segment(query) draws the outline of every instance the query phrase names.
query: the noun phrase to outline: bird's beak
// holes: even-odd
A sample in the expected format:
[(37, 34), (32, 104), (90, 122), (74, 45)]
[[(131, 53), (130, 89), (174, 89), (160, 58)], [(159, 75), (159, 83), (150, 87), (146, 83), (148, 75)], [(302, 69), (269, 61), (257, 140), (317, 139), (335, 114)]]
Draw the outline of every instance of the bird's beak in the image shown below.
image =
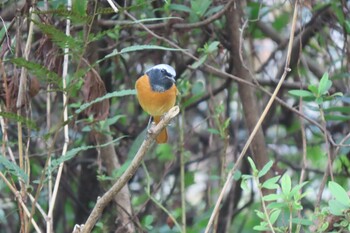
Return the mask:
[(170, 76), (172, 77), (168, 77), (174, 84), (176, 81), (174, 76)]

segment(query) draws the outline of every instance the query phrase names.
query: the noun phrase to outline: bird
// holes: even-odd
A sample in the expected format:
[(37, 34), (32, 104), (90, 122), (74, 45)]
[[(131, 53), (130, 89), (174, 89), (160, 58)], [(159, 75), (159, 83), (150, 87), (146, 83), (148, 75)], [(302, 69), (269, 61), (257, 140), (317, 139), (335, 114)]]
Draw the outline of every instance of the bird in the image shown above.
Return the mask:
[[(139, 103), (142, 109), (150, 115), (156, 125), (160, 122), (162, 116), (167, 112), (174, 106), (176, 102), (176, 98), (178, 91), (175, 83), (176, 83), (175, 76), (176, 78), (176, 73), (174, 68), (167, 64), (158, 64), (148, 69), (142, 76), (138, 78), (135, 84), (136, 94)], [(168, 137), (167, 130), (165, 127), (156, 138), (156, 142), (159, 144), (167, 143)]]

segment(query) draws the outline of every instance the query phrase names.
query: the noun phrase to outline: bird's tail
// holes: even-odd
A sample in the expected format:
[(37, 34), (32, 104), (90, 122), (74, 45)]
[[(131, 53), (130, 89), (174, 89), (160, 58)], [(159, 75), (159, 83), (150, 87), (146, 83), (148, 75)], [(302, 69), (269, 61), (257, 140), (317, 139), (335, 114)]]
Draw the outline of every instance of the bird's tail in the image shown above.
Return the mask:
[[(168, 138), (167, 131), (167, 130), (168, 129), (164, 128), (157, 137), (156, 140), (157, 143), (159, 144), (166, 143)], [(159, 116), (155, 116), (153, 117), (155, 124), (158, 124), (160, 122), (160, 118), (162, 117)]]

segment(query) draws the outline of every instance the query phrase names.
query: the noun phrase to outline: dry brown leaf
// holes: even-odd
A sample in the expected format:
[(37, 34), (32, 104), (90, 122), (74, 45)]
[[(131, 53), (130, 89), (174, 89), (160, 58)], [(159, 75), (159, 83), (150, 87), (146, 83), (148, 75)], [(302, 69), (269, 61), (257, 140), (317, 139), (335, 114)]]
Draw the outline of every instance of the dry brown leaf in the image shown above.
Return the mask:
[[(106, 94), (106, 91), (105, 84), (97, 73), (96, 71), (90, 70), (86, 75), (84, 82), (83, 88), (83, 92), (84, 102), (88, 103), (96, 99), (97, 98), (102, 96)], [(107, 118), (109, 113), (109, 103), (108, 99), (103, 100), (103, 101), (96, 103), (92, 105), (83, 112), (88, 116), (93, 115), (95, 120), (100, 121), (98, 120), (103, 120)]]

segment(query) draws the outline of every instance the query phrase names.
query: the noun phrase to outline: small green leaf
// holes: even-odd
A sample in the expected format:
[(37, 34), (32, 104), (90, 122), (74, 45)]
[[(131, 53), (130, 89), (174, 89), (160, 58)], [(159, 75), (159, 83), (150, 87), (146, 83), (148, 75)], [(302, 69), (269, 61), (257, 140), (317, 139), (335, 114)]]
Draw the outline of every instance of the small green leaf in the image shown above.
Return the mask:
[(208, 128), (207, 131), (212, 134), (219, 135), (220, 135), (220, 132), (216, 129), (212, 128)]
[(207, 49), (207, 53), (209, 53), (209, 54), (214, 52), (218, 49), (218, 45), (221, 43), (217, 41), (212, 41), (214, 42), (211, 42)]
[(277, 177), (273, 177), (267, 180), (262, 184), (262, 188), (271, 189), (271, 190), (274, 189), (278, 189), (279, 187), (279, 185), (277, 183), (280, 178), (280, 176), (275, 176)]
[(247, 158), (250, 165), (253, 171), (253, 173), (257, 173), (258, 171), (254, 162), (251, 157), (249, 157)]
[(83, 16), (86, 16), (87, 5), (87, 1), (85, 0), (74, 0), (73, 3), (72, 7), (72, 11), (76, 14)]
[(256, 210), (255, 211), (256, 213), (259, 218), (265, 220), (265, 215), (262, 211)]
[(343, 212), (348, 209), (347, 207), (337, 200), (332, 200), (334, 199), (330, 200), (328, 204), (329, 204), (329, 209), (330, 213), (336, 216), (341, 216), (345, 213)]
[(315, 85), (309, 85), (308, 88), (313, 94), (315, 97), (317, 95), (318, 91), (318, 87)]
[(350, 199), (347, 193), (344, 188), (337, 183), (332, 181), (331, 180), (328, 184), (328, 188), (329, 188), (331, 193), (335, 198), (338, 201), (344, 205), (350, 207)]
[(329, 76), (327, 72), (322, 76), (322, 77), (319, 84), (318, 89), (318, 96), (320, 96), (326, 94), (332, 85), (332, 81), (329, 80)]
[(241, 184), (240, 185), (241, 189), (245, 191), (249, 191), (248, 185), (247, 184), (247, 180), (242, 180)]
[(325, 114), (325, 120), (330, 121), (346, 121), (350, 120), (350, 115), (335, 115)]
[(205, 90), (205, 83), (201, 80), (194, 82), (191, 89), (191, 93), (194, 95), (199, 95), (203, 94), (203, 93)]
[(151, 224), (153, 223), (154, 219), (155, 218), (151, 215), (147, 215), (143, 218), (142, 223), (142, 225), (149, 230), (153, 229), (153, 226)]
[(39, 130), (39, 128), (34, 121), (30, 119), (20, 115), (15, 114), (17, 113), (7, 112), (0, 112), (0, 116), (4, 118), (13, 120), (17, 122), (20, 122), (24, 124), (29, 128), (32, 129)]
[(185, 186), (186, 187), (187, 187), (193, 184), (194, 184), (195, 175), (194, 172), (186, 172), (185, 175), (185, 180), (184, 178)]
[(28, 182), (28, 176), (19, 166), (14, 163), (9, 161), (5, 156), (1, 155), (0, 156), (0, 165), (2, 165), (13, 175), (19, 178), (26, 183)]
[(224, 8), (224, 5), (217, 5), (219, 6), (211, 7), (204, 15), (204, 17), (208, 17), (220, 11)]
[(280, 199), (281, 199), (281, 195), (277, 194), (269, 194), (265, 196), (264, 195), (262, 199), (265, 201), (276, 201)]
[(211, 4), (212, 1), (210, 0), (191, 0), (191, 7), (193, 12), (200, 17), (202, 17), (207, 10)]
[(156, 149), (156, 153), (157, 157), (160, 161), (170, 161), (174, 159), (175, 157), (173, 153), (172, 146), (169, 144), (159, 144)]
[(288, 92), (288, 93), (294, 96), (301, 97), (314, 97), (314, 94), (312, 92), (305, 90), (291, 90), (289, 91)]
[(267, 226), (261, 225), (256, 225), (258, 226), (254, 226), (253, 229), (253, 230), (260, 231), (267, 231), (271, 229)]
[(193, 69), (196, 69), (203, 64), (206, 60), (208, 56), (208, 55), (205, 54), (204, 56), (200, 57), (200, 59), (191, 65), (192, 70)]
[(301, 184), (299, 184), (292, 188), (291, 193), (290, 191), (290, 196), (293, 196), (302, 189), (302, 187), (308, 183), (306, 180), (305, 182), (304, 182)]
[(270, 216), (270, 220), (271, 224), (274, 224), (278, 218), (281, 212), (281, 209), (277, 209), (271, 213)]
[(122, 175), (126, 170), (129, 166), (131, 162), (131, 160), (128, 160), (124, 162), (118, 169), (114, 170), (113, 175), (114, 178), (118, 178), (122, 176)]
[(348, 106), (330, 106), (332, 107), (325, 108), (324, 111), (325, 112), (327, 113), (334, 112), (349, 113), (350, 115), (350, 107)]
[(292, 222), (299, 225), (310, 226), (314, 224), (314, 222), (310, 220), (301, 218), (294, 218), (293, 217)]
[(236, 182), (237, 181), (241, 178), (242, 174), (241, 171), (237, 170), (237, 172), (236, 170), (233, 176), (233, 178)]
[(260, 178), (269, 172), (271, 168), (272, 167), (274, 162), (272, 160), (270, 161), (266, 164), (265, 164), (263, 168), (259, 171), (258, 176)]
[(180, 11), (188, 13), (191, 13), (192, 10), (187, 6), (186, 5), (178, 4), (170, 4), (169, 9), (173, 10), (174, 11)]
[(281, 184), (282, 192), (285, 196), (289, 196), (291, 189), (291, 179), (289, 175), (285, 174), (284, 174), (281, 179)]
[(88, 103), (86, 103), (80, 106), (80, 108), (75, 111), (75, 114), (79, 114), (86, 109), (92, 105), (99, 102), (103, 101), (103, 100), (115, 97), (121, 97), (130, 95), (134, 95), (136, 94), (136, 90), (132, 89), (133, 90), (124, 90), (112, 92), (105, 95), (101, 97), (99, 97), (92, 101)]
[(289, 204), (286, 202), (272, 202), (268, 204), (267, 207), (268, 209), (272, 209), (276, 208), (281, 209), (287, 206)]

